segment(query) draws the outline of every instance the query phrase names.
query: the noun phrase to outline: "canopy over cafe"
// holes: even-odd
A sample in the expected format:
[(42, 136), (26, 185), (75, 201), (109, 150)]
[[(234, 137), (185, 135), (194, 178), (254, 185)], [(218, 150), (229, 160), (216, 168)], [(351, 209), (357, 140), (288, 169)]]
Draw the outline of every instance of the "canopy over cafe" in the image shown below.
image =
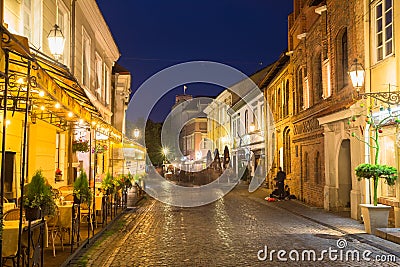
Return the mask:
[[(0, 74), (1, 170), (1, 219), (4, 212), (4, 202), (14, 202), (20, 209), (19, 200), (24, 195), (24, 185), (29, 182), (32, 176), (37, 170), (41, 170), (48, 183), (55, 188), (73, 183), (78, 171), (82, 168), (88, 175), (90, 185), (95, 190), (95, 179), (98, 175), (98, 171), (114, 173), (123, 173), (125, 164), (118, 162), (118, 159), (112, 159), (112, 152), (104, 153), (95, 153), (92, 148), (101, 147), (124, 147), (124, 135), (104, 120), (68, 68), (38, 51), (29, 47), (27, 38), (12, 34), (1, 25)], [(77, 153), (72, 151), (73, 143), (82, 138), (87, 141), (90, 149), (87, 153)], [(118, 165), (122, 170), (116, 170)]]

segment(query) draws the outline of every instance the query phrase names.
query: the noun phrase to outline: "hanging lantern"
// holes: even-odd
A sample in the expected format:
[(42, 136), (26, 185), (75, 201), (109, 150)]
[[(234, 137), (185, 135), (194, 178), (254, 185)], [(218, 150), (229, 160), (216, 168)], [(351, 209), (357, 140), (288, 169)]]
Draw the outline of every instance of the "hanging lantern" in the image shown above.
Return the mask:
[(358, 63), (357, 59), (355, 59), (353, 64), (352, 64), (348, 73), (349, 74), (354, 88), (356, 88), (358, 92), (359, 90), (359, 88), (363, 86), (364, 83), (365, 71), (361, 63)]
[(49, 47), (52, 54), (56, 59), (60, 58), (63, 53), (65, 41), (65, 39), (60, 28), (56, 23), (53, 28), (50, 32), (47, 38), (48, 38)]

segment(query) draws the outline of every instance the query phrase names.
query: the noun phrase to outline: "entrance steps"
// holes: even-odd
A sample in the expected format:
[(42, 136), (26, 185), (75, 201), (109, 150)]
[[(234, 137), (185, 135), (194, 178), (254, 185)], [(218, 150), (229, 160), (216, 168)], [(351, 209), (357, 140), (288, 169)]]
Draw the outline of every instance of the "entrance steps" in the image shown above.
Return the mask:
[(381, 238), (391, 241), (395, 243), (400, 244), (400, 228), (377, 228), (376, 231), (376, 235)]

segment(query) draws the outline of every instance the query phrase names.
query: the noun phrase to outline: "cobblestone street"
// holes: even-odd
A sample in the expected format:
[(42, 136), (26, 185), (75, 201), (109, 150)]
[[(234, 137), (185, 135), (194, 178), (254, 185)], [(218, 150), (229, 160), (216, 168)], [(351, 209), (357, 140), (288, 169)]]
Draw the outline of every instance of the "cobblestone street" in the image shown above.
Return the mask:
[[(263, 199), (267, 194), (261, 190), (249, 195), (244, 185), (240, 185), (222, 199), (206, 206), (194, 208), (179, 208), (166, 205), (150, 198), (141, 203), (140, 208), (130, 210), (93, 244), (70, 264), (77, 266), (272, 266), (361, 266), (398, 266), (400, 246), (364, 233), (362, 224), (347, 218), (342, 218), (319, 209), (306, 207), (297, 201), (268, 202)], [(298, 251), (301, 260), (303, 250), (314, 250), (318, 259), (322, 251), (331, 248), (338, 259), (330, 261), (328, 253), (324, 254), (323, 260), (314, 262), (305, 255), (306, 261), (296, 261), (289, 258), (290, 249)], [(387, 255), (396, 254), (397, 263), (381, 263), (374, 260), (377, 255)], [(360, 255), (360, 262), (346, 256), (347, 250), (358, 250)], [(286, 254), (281, 256), (287, 259), (287, 263), (278, 261), (277, 251), (273, 253), (272, 259), (269, 258), (271, 251), (286, 250)], [(367, 250), (373, 251), (372, 255), (367, 255), (371, 262), (362, 261), (362, 253)], [(266, 257), (262, 251), (266, 245), (268, 248), (267, 259), (261, 262), (258, 257)], [(342, 261), (339, 253), (343, 252)], [(342, 238), (342, 243), (336, 243)], [(296, 253), (290, 255), (295, 258)]]

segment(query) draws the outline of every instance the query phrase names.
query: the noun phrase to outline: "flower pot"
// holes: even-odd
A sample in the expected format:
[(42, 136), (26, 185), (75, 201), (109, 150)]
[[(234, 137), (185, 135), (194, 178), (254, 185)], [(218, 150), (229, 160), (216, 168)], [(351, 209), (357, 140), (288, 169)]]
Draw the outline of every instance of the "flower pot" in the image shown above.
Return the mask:
[(40, 212), (40, 208), (38, 207), (33, 208), (25, 207), (25, 217), (27, 221), (33, 221), (39, 219), (41, 214)]
[(75, 195), (74, 196), (74, 204), (80, 204), (81, 203), (81, 199), (79, 198)]
[(63, 176), (61, 175), (55, 175), (55, 181), (64, 181)]
[(364, 222), (365, 230), (367, 233), (371, 234), (375, 234), (376, 228), (387, 228), (388, 224), (389, 210), (390, 212), (391, 206), (390, 206), (379, 204), (376, 207), (372, 204), (360, 204), (362, 214)]

